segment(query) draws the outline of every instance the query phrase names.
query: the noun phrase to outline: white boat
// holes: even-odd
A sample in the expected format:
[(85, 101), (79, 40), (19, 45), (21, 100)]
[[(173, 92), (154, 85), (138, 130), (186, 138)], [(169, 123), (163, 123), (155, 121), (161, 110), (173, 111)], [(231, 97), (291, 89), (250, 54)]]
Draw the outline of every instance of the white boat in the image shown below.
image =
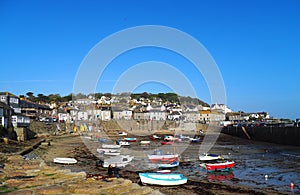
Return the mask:
[(108, 167), (110, 164), (115, 165), (117, 164), (118, 167), (124, 167), (130, 163), (134, 158), (134, 156), (126, 155), (119, 155), (117, 156), (106, 159), (104, 159), (103, 163), (102, 161), (103, 165), (101, 166), (106, 167)]
[(168, 174), (172, 172), (173, 171), (169, 170), (163, 169), (165, 170), (159, 170), (155, 172), (163, 174)]
[(199, 156), (199, 160), (202, 161), (211, 161), (223, 159), (224, 158), (220, 155), (216, 154), (204, 153), (204, 154)]
[(111, 144), (102, 144), (102, 148), (109, 148), (114, 149), (118, 149), (122, 146), (121, 145)]
[(139, 173), (139, 177), (140, 177), (142, 183), (145, 184), (157, 185), (168, 186), (181, 185), (187, 183), (187, 178), (185, 177), (181, 174), (172, 173), (168, 174), (160, 173)]
[(123, 136), (127, 136), (127, 133), (125, 132), (121, 132), (117, 135)]
[(104, 155), (111, 155), (115, 156), (120, 155), (120, 153), (118, 149), (97, 149), (97, 152)]
[(130, 143), (126, 141), (116, 141), (116, 144), (122, 146), (130, 146)]
[(65, 164), (76, 164), (77, 162), (77, 160), (73, 158), (54, 158), (53, 161), (54, 163)]
[(142, 140), (141, 142), (140, 140), (140, 144), (145, 145), (150, 144), (150, 141), (146, 141)]

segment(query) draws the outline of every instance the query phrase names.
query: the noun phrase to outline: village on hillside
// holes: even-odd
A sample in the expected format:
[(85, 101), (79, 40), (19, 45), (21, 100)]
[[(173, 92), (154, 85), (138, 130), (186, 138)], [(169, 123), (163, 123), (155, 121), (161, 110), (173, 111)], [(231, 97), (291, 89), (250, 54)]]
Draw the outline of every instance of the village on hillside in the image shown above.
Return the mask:
[[(140, 97), (136, 99), (129, 96), (120, 96), (116, 95), (111, 97), (103, 96), (97, 98), (90, 96), (83, 98), (74, 98), (73, 100), (62, 102), (54, 101), (46, 104), (33, 102), (24, 96), (20, 97), (8, 92), (0, 92), (0, 119), (1, 129), (14, 129), (18, 134), (22, 134), (22, 140), (26, 139), (23, 131), (30, 126), (31, 121), (39, 121), (47, 124), (58, 123), (74, 124), (75, 125), (86, 123), (90, 123), (98, 121), (109, 121), (113, 120), (122, 121), (126, 124), (123, 129), (130, 130), (133, 128), (157, 128), (165, 121), (177, 121), (181, 124), (180, 128), (190, 129), (188, 124), (208, 124), (213, 123), (221, 126), (232, 125), (236, 125), (242, 121), (250, 121), (252, 125), (258, 125), (277, 120), (270, 117), (267, 112), (248, 113), (240, 112), (234, 112), (223, 104), (213, 104), (210, 106), (205, 103), (199, 104), (193, 104), (184, 101), (180, 102), (162, 101), (162, 98), (152, 98), (152, 99)], [(142, 127), (141, 124), (146, 121), (149, 127)], [(6, 135), (2, 132), (1, 137)]]

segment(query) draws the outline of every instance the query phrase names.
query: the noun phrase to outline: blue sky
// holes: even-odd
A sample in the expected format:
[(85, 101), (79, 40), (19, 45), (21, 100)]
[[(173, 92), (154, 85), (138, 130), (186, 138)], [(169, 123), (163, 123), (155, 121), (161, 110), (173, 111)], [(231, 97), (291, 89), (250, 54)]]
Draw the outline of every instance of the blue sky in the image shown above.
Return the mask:
[[(208, 1), (194, 0), (181, 1), (177, 0), (126, 0), (90, 0), (86, 1), (80, 0), (66, 1), (50, 0), (37, 1), (29, 0), (25, 1), (4, 0), (0, 2), (0, 62), (2, 70), (0, 81), (0, 91), (8, 91), (18, 95), (25, 94), (30, 91), (36, 95), (40, 93), (46, 94), (57, 93), (65, 96), (73, 91), (73, 83), (81, 63), (90, 50), (99, 42), (110, 35), (124, 29), (142, 25), (161, 25), (175, 28), (190, 35), (202, 43), (214, 59), (220, 70), (226, 90), (227, 100), (226, 104), (235, 111), (242, 110), (246, 112), (268, 111), (271, 116), (295, 119), (300, 117), (300, 94), (299, 90), (300, 54), (300, 0), (212, 0)], [(124, 53), (109, 64), (98, 82), (97, 91), (102, 92), (111, 92), (116, 80), (133, 65), (146, 61), (161, 61), (173, 65), (187, 77), (196, 88), (197, 97), (211, 104), (210, 94), (207, 86), (201, 74), (197, 73), (189, 61), (174, 53), (156, 48), (142, 48)], [(147, 83), (136, 88), (135, 92), (147, 91), (152, 93), (165, 92), (171, 88), (163, 84)]]

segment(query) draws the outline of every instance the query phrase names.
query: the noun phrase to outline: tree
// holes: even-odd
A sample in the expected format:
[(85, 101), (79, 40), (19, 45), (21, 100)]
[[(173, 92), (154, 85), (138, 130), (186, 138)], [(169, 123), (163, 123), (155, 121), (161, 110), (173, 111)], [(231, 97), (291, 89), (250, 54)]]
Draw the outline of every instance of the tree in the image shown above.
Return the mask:
[(35, 99), (35, 98), (33, 94), (35, 93), (31, 92), (27, 92), (26, 94), (28, 97), (28, 98), (30, 101), (34, 101)]

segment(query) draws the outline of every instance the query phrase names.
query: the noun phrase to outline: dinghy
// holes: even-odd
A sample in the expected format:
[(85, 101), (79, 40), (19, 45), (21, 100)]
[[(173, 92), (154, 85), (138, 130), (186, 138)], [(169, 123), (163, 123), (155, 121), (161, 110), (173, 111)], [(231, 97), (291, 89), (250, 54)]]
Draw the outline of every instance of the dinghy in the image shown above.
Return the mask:
[(142, 145), (145, 145), (150, 144), (150, 141), (144, 140), (140, 141), (141, 146)]
[(113, 165), (117, 164), (118, 167), (124, 167), (130, 163), (134, 158), (134, 156), (126, 155), (119, 155), (117, 156), (106, 159), (105, 158), (103, 162), (101, 162), (103, 167), (107, 167), (111, 164)]
[(73, 158), (54, 158), (53, 161), (54, 163), (65, 164), (76, 164), (77, 162), (77, 160)]
[(130, 143), (127, 141), (116, 141), (116, 144), (122, 146), (130, 146)]
[(131, 142), (136, 142), (136, 138), (132, 138), (128, 137), (123, 139), (126, 141)]
[(172, 173), (168, 174), (160, 173), (139, 173), (139, 177), (140, 177), (142, 183), (145, 184), (157, 185), (168, 186), (181, 185), (187, 183), (187, 178), (185, 177), (181, 174)]
[(223, 159), (224, 158), (220, 155), (216, 154), (204, 153), (204, 154), (199, 156), (199, 160), (202, 161), (211, 161)]
[(97, 152), (103, 155), (112, 155), (117, 156), (115, 155), (120, 155), (120, 151), (117, 149), (97, 149)]
[(118, 149), (122, 146), (121, 145), (111, 144), (102, 144), (102, 148), (109, 148), (114, 149)]
[(224, 161), (226, 162), (216, 163), (206, 163), (206, 166), (205, 164), (207, 171), (228, 171), (232, 169), (233, 169), (234, 165), (235, 167), (235, 162), (233, 161)]
[(158, 168), (171, 168), (179, 166), (179, 162), (177, 161), (173, 161), (175, 162), (167, 163), (159, 163), (157, 164)]

